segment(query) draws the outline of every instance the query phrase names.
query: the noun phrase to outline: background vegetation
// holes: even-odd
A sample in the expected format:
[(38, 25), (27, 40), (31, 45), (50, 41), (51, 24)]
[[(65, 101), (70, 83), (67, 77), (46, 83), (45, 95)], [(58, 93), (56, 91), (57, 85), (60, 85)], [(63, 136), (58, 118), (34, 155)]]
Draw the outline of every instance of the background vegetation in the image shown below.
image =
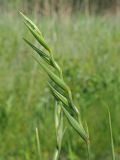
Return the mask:
[(88, 13), (90, 14), (107, 13), (108, 11), (114, 13), (115, 13), (119, 12), (120, 6), (120, 1), (118, 0), (8, 0), (1, 0), (0, 3), (0, 7), (2, 11), (10, 11), (15, 12), (17, 8), (18, 9), (23, 8), (24, 11), (31, 13), (31, 12), (33, 13), (34, 12), (38, 14), (39, 13), (43, 15), (50, 15), (54, 13), (56, 14), (56, 12), (61, 14), (62, 13), (68, 11), (66, 12), (70, 12), (68, 13), (73, 12), (71, 13), (79, 11), (86, 13), (87, 15)]
[[(120, 108), (120, 65), (119, 61), (120, 57), (120, 19), (118, 1), (106, 0), (102, 1), (75, 1), (71, 0), (71, 2), (65, 1), (42, 1), (37, 1), (1, 0), (0, 3), (0, 84), (0, 160), (19, 160), (24, 159), (28, 160), (32, 159), (35, 160), (39, 159), (37, 154), (36, 143), (35, 128), (38, 127), (43, 158), (45, 160), (51, 159), (55, 145), (55, 140), (54, 119), (53, 115), (54, 109), (54, 103), (51, 95), (45, 82), (47, 78), (38, 65), (34, 61), (31, 56), (32, 50), (23, 42), (22, 37), (28, 37), (34, 42), (30, 35), (25, 28), (18, 14), (18, 10), (21, 10), (30, 15), (40, 28), (45, 36), (47, 41), (52, 47), (54, 51), (54, 55), (59, 63), (64, 69), (64, 76), (67, 82), (71, 87), (74, 97), (75, 102), (80, 108), (82, 114), (83, 120), (87, 120), (90, 132), (91, 142), (91, 159), (96, 160), (111, 160), (111, 152), (110, 135), (107, 110), (105, 106), (109, 106), (111, 112), (113, 132), (115, 147), (116, 160), (120, 160), (120, 122), (119, 118)], [(61, 159), (78, 160), (86, 159), (86, 149), (79, 137), (72, 131), (71, 127), (68, 127), (63, 142)]]

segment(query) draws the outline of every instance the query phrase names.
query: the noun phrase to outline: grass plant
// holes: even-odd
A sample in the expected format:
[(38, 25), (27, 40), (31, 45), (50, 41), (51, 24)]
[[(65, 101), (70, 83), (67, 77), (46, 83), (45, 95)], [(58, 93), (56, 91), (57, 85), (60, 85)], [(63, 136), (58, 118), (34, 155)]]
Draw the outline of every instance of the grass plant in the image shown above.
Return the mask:
[[(119, 45), (120, 39), (120, 25), (119, 16), (90, 16), (89, 19), (80, 14), (76, 15), (76, 14), (67, 21), (65, 17), (61, 21), (55, 17), (51, 18), (36, 15), (36, 19), (33, 15), (29, 15), (37, 24), (42, 31), (46, 40), (46, 42), (52, 46), (52, 53), (55, 57), (55, 59), (63, 69), (64, 80), (70, 87), (73, 96), (74, 102), (77, 106), (83, 118), (88, 123), (90, 135), (91, 160), (112, 160), (110, 138), (110, 131), (108, 121), (108, 114), (103, 103), (108, 104), (110, 109), (114, 144), (115, 156), (116, 160), (120, 160), (120, 140), (119, 135), (120, 127), (119, 123), (120, 103), (120, 65), (119, 61), (120, 57), (120, 49)], [(42, 151), (42, 160), (47, 160), (54, 156), (54, 152), (56, 144), (56, 139), (54, 119), (55, 107), (56, 103), (53, 99), (46, 82), (49, 78), (35, 61), (30, 56), (33, 51), (25, 44), (21, 37), (25, 37), (33, 44), (38, 47), (34, 37), (28, 34), (28, 30), (24, 27), (18, 14), (7, 14), (2, 13), (0, 16), (0, 160), (20, 160), (18, 159), (34, 160), (38, 159), (38, 156), (36, 148), (36, 143), (35, 128), (38, 127), (41, 147)], [(64, 140), (62, 140), (62, 147), (60, 157), (61, 160), (65, 159), (76, 160), (87, 160), (86, 145), (78, 135), (74, 133), (74, 130), (67, 124), (67, 129), (64, 135)], [(59, 75), (58, 71), (48, 65), (55, 74)], [(66, 128), (67, 121), (64, 117), (64, 128)], [(48, 50), (40, 49), (44, 52), (48, 54)], [(70, 109), (70, 113), (74, 113), (72, 109)], [(39, 59), (39, 54), (38, 56), (34, 53)], [(50, 137), (47, 136), (49, 132)], [(64, 98), (64, 103), (66, 103)]]
[(110, 134), (111, 146), (112, 156), (112, 160), (115, 160), (115, 152), (114, 147), (113, 134), (112, 127), (111, 116), (110, 112), (109, 107), (107, 107), (108, 113), (109, 124), (110, 130)]
[(36, 139), (37, 145), (38, 157), (40, 160), (42, 160), (41, 152), (40, 141), (39, 135), (38, 128), (36, 128)]
[[(47, 74), (48, 74), (50, 80), (48, 83), (48, 85), (54, 97), (56, 102), (55, 109), (55, 118), (56, 134), (57, 144), (54, 157), (53, 159), (56, 160), (60, 159), (59, 158), (61, 147), (63, 135), (63, 112), (69, 123), (73, 128), (86, 143), (89, 143), (89, 138), (87, 133), (84, 128), (81, 120), (79, 111), (78, 110), (73, 101), (72, 94), (72, 93), (69, 87), (64, 80), (61, 67), (58, 64), (55, 60), (53, 56), (52, 52), (50, 48), (44, 39), (44, 38), (41, 32), (35, 24), (27, 17), (22, 13), (20, 11), (20, 13), (24, 19), (24, 22), (27, 27), (34, 37), (39, 43), (48, 53), (45, 52), (36, 47), (30, 42), (28, 40), (24, 39), (27, 44), (31, 47), (38, 53), (40, 57), (40, 61), (38, 60), (36, 60)], [(58, 72), (58, 74), (52, 71), (52, 68)]]

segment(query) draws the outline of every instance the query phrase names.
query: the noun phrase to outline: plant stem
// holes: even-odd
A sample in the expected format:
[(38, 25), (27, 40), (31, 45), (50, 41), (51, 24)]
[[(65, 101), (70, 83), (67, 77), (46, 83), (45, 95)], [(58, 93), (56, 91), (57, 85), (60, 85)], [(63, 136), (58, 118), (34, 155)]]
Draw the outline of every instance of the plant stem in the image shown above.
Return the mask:
[(90, 160), (90, 143), (88, 141), (87, 146), (87, 154), (88, 160)]
[(42, 160), (41, 155), (41, 150), (40, 146), (39, 135), (38, 128), (36, 128), (36, 139), (38, 152), (38, 157), (39, 155), (40, 160)]
[[(90, 151), (90, 140), (88, 138), (87, 144), (86, 142), (87, 148), (87, 159), (90, 160), (90, 154), (91, 156)], [(85, 123), (86, 127), (86, 131), (88, 135), (89, 138), (89, 130), (88, 127), (87, 122)]]
[(110, 132), (111, 144), (112, 156), (112, 160), (115, 160), (115, 154), (114, 147), (113, 134), (112, 129), (111, 116), (110, 111), (108, 106), (108, 110), (109, 124)]

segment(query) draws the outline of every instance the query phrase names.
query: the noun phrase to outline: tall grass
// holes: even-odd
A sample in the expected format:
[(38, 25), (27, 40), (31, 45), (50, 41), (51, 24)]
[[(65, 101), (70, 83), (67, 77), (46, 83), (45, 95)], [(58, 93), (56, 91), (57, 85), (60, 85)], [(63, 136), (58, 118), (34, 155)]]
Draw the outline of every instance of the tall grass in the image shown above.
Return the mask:
[(110, 133), (111, 144), (112, 156), (112, 160), (115, 160), (115, 152), (114, 148), (113, 135), (112, 127), (111, 116), (109, 108), (107, 108), (108, 110), (108, 117), (109, 121)]
[[(57, 145), (55, 153), (54, 160), (58, 160), (59, 158), (61, 147), (63, 135), (63, 112), (68, 121), (73, 128), (86, 143), (88, 144), (89, 138), (83, 127), (82, 120), (81, 122), (80, 114), (78, 110), (73, 101), (72, 94), (72, 93), (69, 87), (64, 80), (62, 72), (62, 70), (58, 64), (55, 60), (53, 56), (51, 48), (48, 45), (44, 39), (44, 38), (41, 32), (35, 24), (27, 17), (22, 13), (20, 11), (20, 13), (24, 19), (24, 22), (27, 27), (34, 37), (39, 43), (40, 45), (48, 51), (48, 54), (44, 51), (41, 50), (35, 46), (30, 42), (28, 40), (24, 39), (27, 44), (33, 49), (35, 50), (40, 57), (41, 60), (40, 61), (36, 59), (36, 60), (43, 70), (47, 73), (50, 80), (48, 83), (48, 85), (54, 97), (56, 102), (57, 102), (55, 108), (55, 115), (56, 133)], [(52, 71), (52, 68), (58, 72), (58, 74)]]
[(37, 146), (38, 154), (38, 158), (41, 160), (42, 158), (41, 152), (40, 141), (39, 135), (38, 128), (36, 128), (36, 138)]
[[(89, 17), (89, 21), (84, 17), (76, 15), (71, 21), (59, 21), (53, 18), (53, 19), (38, 17), (37, 23), (45, 36), (46, 41), (53, 47), (54, 55), (62, 68), (64, 68), (63, 74), (65, 80), (70, 87), (72, 91), (75, 104), (80, 105), (80, 112), (88, 123), (91, 142), (91, 159), (111, 159), (111, 150), (109, 134), (108, 117), (103, 109), (104, 107), (102, 103), (104, 101), (109, 104), (111, 115), (114, 139), (116, 158), (118, 160), (119, 158), (119, 113), (120, 95), (119, 88), (120, 84), (119, 69), (119, 39), (120, 35), (119, 28), (120, 28), (119, 17)], [(33, 52), (24, 44), (22, 38), (21, 40), (22, 35), (33, 42), (35, 41), (22, 24), (19, 17), (12, 17), (1, 14), (0, 23), (0, 69), (0, 136), (0, 158), (4, 160), (9, 159), (37, 159), (35, 129), (38, 125), (40, 136), (40, 142), (42, 147), (43, 159), (48, 159), (53, 156), (54, 149), (56, 144), (54, 125), (54, 120), (53, 116), (54, 112), (54, 101), (45, 83), (48, 79), (44, 73), (29, 55)], [(77, 159), (86, 159), (86, 146), (78, 137), (78, 135), (73, 132), (72, 128), (68, 126), (67, 131), (64, 135), (64, 139), (61, 152), (61, 159), (69, 157), (70, 160)], [(67, 150), (70, 145), (71, 151)], [(50, 138), (48, 138), (48, 130), (49, 132)]]
[[(66, 83), (63, 76), (63, 72), (61, 68), (56, 61), (53, 56), (51, 48), (48, 45), (43, 36), (41, 32), (35, 24), (26, 16), (22, 13), (20, 11), (20, 13), (24, 19), (24, 22), (28, 29), (34, 37), (39, 43), (43, 48), (47, 50), (48, 54), (44, 51), (41, 50), (35, 46), (30, 42), (28, 40), (24, 39), (27, 44), (35, 51), (36, 51), (38, 55), (39, 55), (41, 60), (40, 61), (35, 58), (35, 59), (41, 67), (47, 74), (49, 78), (48, 85), (53, 95), (56, 102), (55, 111), (55, 116), (56, 134), (57, 144), (55, 154), (53, 159), (56, 160), (58, 160), (60, 155), (61, 147), (63, 136), (63, 112), (69, 123), (73, 128), (86, 143), (87, 144), (88, 160), (90, 160), (90, 143), (88, 126), (86, 124), (87, 132), (85, 130), (82, 123), (79, 110), (76, 107), (73, 101), (73, 98), (72, 93), (69, 87)], [(115, 160), (114, 146), (113, 141), (112, 129), (110, 112), (108, 108), (109, 121), (111, 137), (112, 155), (113, 160)], [(53, 68), (58, 72), (58, 74), (51, 70)], [(51, 66), (52, 68), (48, 68)]]

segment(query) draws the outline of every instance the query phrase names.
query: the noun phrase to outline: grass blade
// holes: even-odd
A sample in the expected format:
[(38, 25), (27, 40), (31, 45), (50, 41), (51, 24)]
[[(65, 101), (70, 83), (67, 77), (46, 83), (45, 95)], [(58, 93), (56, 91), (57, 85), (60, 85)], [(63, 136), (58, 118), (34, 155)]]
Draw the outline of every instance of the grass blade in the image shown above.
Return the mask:
[(43, 62), (39, 61), (34, 57), (35, 59), (45, 71), (48, 75), (51, 80), (54, 80), (52, 81), (65, 91), (68, 92), (69, 88), (68, 87), (63, 80), (62, 80), (55, 74), (50, 70), (51, 69), (46, 66), (45, 65)]
[(62, 140), (64, 132), (63, 129), (63, 112), (61, 106), (62, 105), (61, 102), (57, 102), (55, 108), (55, 121), (56, 125), (57, 139), (57, 144), (60, 152)]
[(114, 147), (113, 134), (112, 129), (111, 116), (110, 111), (108, 106), (107, 108), (108, 112), (109, 124), (110, 132), (111, 144), (112, 156), (112, 160), (115, 160), (115, 154)]
[(38, 128), (36, 128), (36, 139), (37, 145), (38, 153), (40, 160), (42, 160), (41, 155), (41, 149), (40, 145), (39, 136)]
[(53, 87), (52, 86), (49, 82), (48, 84), (53, 95), (57, 100), (62, 102), (62, 103), (68, 107), (69, 105), (67, 99), (62, 95)]
[(89, 139), (88, 136), (85, 131), (81, 123), (78, 123), (69, 113), (63, 106), (62, 108), (64, 113), (68, 120), (71, 125), (81, 137), (85, 142), (88, 142)]
[(24, 40), (32, 49), (33, 47), (33, 51), (34, 50), (38, 53), (40, 57), (44, 59), (49, 65), (51, 65), (50, 58), (48, 55), (36, 47), (31, 43), (27, 40), (25, 38)]
[(53, 160), (58, 160), (59, 158), (60, 153), (61, 149), (61, 146), (64, 133), (63, 128), (63, 113), (61, 109), (62, 109), (61, 106), (62, 105), (61, 102), (57, 102), (56, 100), (55, 113), (55, 120), (56, 134), (56, 138), (57, 142), (55, 151)]
[(36, 25), (25, 15), (21, 12), (19, 12), (25, 20), (31, 27), (32, 29), (36, 30), (39, 35), (42, 36), (42, 34)]
[(51, 50), (50, 49), (44, 40), (44, 38), (37, 33), (36, 30), (32, 29), (31, 25), (30, 27), (25, 21), (25, 24), (32, 34), (41, 45), (50, 53), (51, 53)]
[[(90, 147), (90, 141), (88, 141), (87, 144), (87, 154), (88, 160), (90, 160), (90, 154), (91, 156)], [(88, 135), (89, 138), (89, 131), (88, 127), (87, 122), (85, 123), (86, 127), (86, 131)]]

